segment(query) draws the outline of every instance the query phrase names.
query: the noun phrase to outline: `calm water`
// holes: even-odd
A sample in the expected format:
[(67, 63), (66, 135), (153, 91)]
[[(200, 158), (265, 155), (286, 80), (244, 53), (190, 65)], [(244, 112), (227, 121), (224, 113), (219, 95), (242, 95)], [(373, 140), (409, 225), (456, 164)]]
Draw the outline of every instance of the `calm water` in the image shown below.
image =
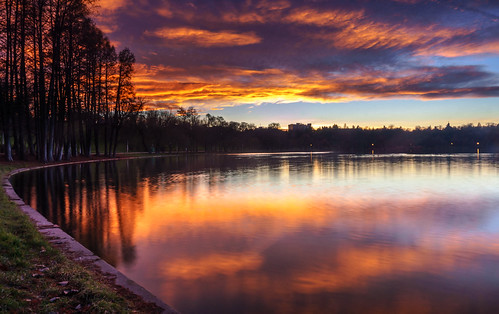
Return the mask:
[(244, 154), (242, 155), (173, 157), (66, 166), (24, 173), (13, 178), (15, 190), (31, 205), (118, 269), (183, 313), (490, 313), (499, 312), (499, 156), (487, 155), (416, 156), (408, 155), (378, 156), (348, 156), (324, 154)]

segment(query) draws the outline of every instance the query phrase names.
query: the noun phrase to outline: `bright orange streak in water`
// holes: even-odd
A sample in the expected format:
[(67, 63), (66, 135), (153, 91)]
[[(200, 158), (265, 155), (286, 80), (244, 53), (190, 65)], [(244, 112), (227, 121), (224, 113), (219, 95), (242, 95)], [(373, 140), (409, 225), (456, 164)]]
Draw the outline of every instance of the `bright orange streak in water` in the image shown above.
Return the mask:
[[(255, 306), (250, 312), (258, 312), (262, 308), (274, 311), (313, 311), (333, 305), (333, 312), (340, 312), (343, 305), (353, 311), (407, 312), (454, 311), (478, 301), (467, 288), (483, 293), (480, 303), (497, 292), (479, 278), (489, 271), (488, 258), (499, 258), (499, 233), (496, 189), (499, 184), (499, 168), (494, 160), (437, 157), (339, 158), (299, 156), (288, 158), (272, 158), (246, 155), (223, 161), (235, 165), (225, 170), (214, 166), (204, 167), (204, 156), (187, 163), (189, 171), (156, 170), (180, 167), (163, 160), (149, 170), (146, 161), (127, 162), (107, 174), (115, 185), (101, 185), (98, 195), (82, 187), (66, 195), (63, 220), (76, 220), (74, 235), (88, 245), (97, 240), (96, 250), (120, 269), (174, 306), (195, 312), (200, 309), (191, 302), (213, 299), (222, 307), (242, 299)], [(296, 296), (306, 297), (307, 301), (296, 308)], [(322, 304), (319, 295), (328, 295), (329, 304)], [(71, 202), (75, 202), (77, 210), (68, 209)], [(124, 185), (125, 176), (133, 181)]]

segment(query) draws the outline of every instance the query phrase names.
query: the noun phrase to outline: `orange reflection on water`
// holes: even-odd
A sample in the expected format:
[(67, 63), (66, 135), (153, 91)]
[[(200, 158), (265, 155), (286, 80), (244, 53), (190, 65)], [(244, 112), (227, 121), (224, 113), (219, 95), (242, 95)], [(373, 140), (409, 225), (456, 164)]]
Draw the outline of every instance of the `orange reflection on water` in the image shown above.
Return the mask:
[(180, 161), (156, 160), (153, 167), (142, 161), (122, 163), (105, 173), (112, 183), (90, 186), (78, 185), (65, 191), (60, 214), (51, 211), (75, 236), (125, 273), (182, 311), (197, 312), (208, 307), (215, 312), (237, 311), (243, 306), (247, 312), (311, 312), (329, 309), (333, 312), (450, 312), (473, 305), (491, 309), (497, 305), (490, 299), (499, 293), (499, 274), (494, 267), (499, 261), (499, 201), (496, 190), (499, 185), (498, 170), (494, 160), (480, 159), (395, 157), (391, 158), (366, 158), (317, 156), (310, 160), (310, 156), (267, 157), (251, 156), (230, 157), (222, 162), (223, 170), (204, 157), (186, 161), (187, 170), (177, 171)]
[(245, 253), (212, 254), (198, 258), (185, 258), (177, 259), (172, 262), (165, 263), (164, 274), (170, 278), (180, 278), (184, 280), (195, 280), (203, 277), (207, 277), (215, 275), (231, 276), (241, 271), (253, 271), (259, 269), (262, 263), (262, 257), (255, 252), (243, 252)]

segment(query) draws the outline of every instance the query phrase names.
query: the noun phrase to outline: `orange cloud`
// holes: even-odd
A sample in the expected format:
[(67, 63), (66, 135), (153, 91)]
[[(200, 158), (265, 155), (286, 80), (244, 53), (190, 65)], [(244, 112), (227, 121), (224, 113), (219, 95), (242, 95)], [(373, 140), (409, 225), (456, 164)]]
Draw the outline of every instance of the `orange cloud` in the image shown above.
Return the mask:
[(432, 25), (425, 27), (402, 27), (398, 25), (392, 25), (372, 22), (368, 22), (350, 26), (343, 30), (338, 34), (334, 36), (334, 45), (339, 48), (356, 49), (361, 48), (366, 49), (376, 47), (390, 48), (395, 47), (401, 48), (412, 46), (422, 46), (437, 42), (442, 43), (448, 39), (458, 35), (470, 35), (474, 30), (466, 29), (453, 29), (443, 28)]
[(356, 11), (333, 10), (325, 11), (320, 11), (313, 9), (305, 9), (301, 8), (294, 10), (282, 20), (286, 21), (285, 22), (301, 24), (309, 24), (319, 26), (336, 26), (341, 27), (359, 20), (364, 17), (364, 10)]
[(118, 9), (127, 5), (129, 1), (130, 0), (97, 0), (95, 4), (97, 8), (101, 11), (114, 11)]
[(174, 42), (181, 44), (191, 44), (203, 47), (217, 47), (240, 46), (255, 44), (261, 42), (262, 39), (253, 32), (237, 33), (230, 31), (224, 31), (214, 32), (206, 30), (186, 27), (174, 28), (165, 27), (152, 32), (148, 32), (145, 34), (155, 36)]
[[(475, 30), (468, 28), (449, 28), (435, 25), (421, 26), (415, 26), (411, 27), (398, 24), (392, 24), (377, 22), (370, 19), (366, 15), (364, 10), (352, 11), (335, 10), (323, 11), (319, 11), (315, 9), (296, 9), (283, 20), (292, 23), (313, 25), (321, 27), (325, 27), (317, 33), (312, 35), (315, 38), (330, 42), (332, 46), (343, 49), (396, 48), (408, 47), (412, 45), (418, 46), (433, 45), (444, 42), (451, 37), (471, 34)], [(333, 27), (332, 31), (327, 27)]]
[(223, 21), (231, 23), (238, 23), (242, 24), (251, 23), (265, 23), (266, 19), (267, 18), (263, 15), (256, 12), (249, 12), (245, 13), (235, 12), (224, 12), (222, 18)]
[(174, 16), (174, 12), (172, 10), (171, 6), (169, 2), (166, 2), (161, 5), (163, 6), (158, 7), (156, 11), (160, 16), (167, 18), (171, 18)]
[[(139, 72), (135, 82), (138, 95), (147, 98), (153, 103), (158, 103), (193, 105), (200, 108), (223, 107), (252, 103), (257, 104), (265, 102), (293, 102), (297, 101), (320, 102), (340, 102), (357, 100), (399, 98), (454, 98), (466, 95), (470, 97), (481, 97), (499, 93), (498, 88), (490, 88), (477, 85), (487, 74), (473, 67), (452, 67), (446, 68), (428, 67), (392, 72), (370, 70), (354, 71), (347, 73), (331, 74), (314, 71), (302, 73), (272, 68), (259, 70), (219, 66), (207, 66), (194, 69), (183, 69), (163, 66), (149, 67), (138, 65)], [(446, 83), (451, 79), (455, 86), (451, 87)], [(472, 86), (475, 80), (477, 86)]]
[(221, 106), (230, 106), (247, 102), (258, 103), (267, 101), (271, 102), (287, 100), (292, 102), (301, 93), (316, 85), (305, 80), (294, 74), (278, 69), (268, 69), (258, 70), (224, 67), (202, 67), (196, 70), (201, 73), (169, 67), (148, 67), (144, 65), (138, 65), (135, 82), (137, 93), (140, 97), (145, 97), (154, 102), (162, 102), (184, 104), (195, 101), (198, 107), (206, 106), (210, 107), (216, 102), (221, 102)]
[(429, 56), (434, 55), (446, 57), (450, 58), (457, 57), (474, 55), (483, 54), (499, 54), (499, 40), (495, 40), (493, 41), (479, 44), (472, 42), (452, 43), (454, 44), (443, 45), (440, 47), (431, 47), (420, 49), (417, 53), (417, 55)]

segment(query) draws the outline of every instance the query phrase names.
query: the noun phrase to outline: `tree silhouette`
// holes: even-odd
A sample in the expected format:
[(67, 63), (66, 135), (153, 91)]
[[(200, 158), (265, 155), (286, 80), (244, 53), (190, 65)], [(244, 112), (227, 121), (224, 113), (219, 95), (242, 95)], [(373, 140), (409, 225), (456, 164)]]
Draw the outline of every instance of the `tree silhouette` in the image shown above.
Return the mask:
[(117, 56), (113, 46), (89, 17), (89, 1), (83, 0), (5, 0), (0, 2), (0, 117), (2, 141), (2, 150), (7, 160), (20, 159), (26, 159), (28, 153), (45, 162), (70, 158), (79, 154), (90, 156), (93, 142), (95, 154), (100, 154), (100, 140), (104, 139), (104, 154), (109, 155), (114, 154), (119, 130), (124, 120), (133, 117), (131, 113), (141, 108), (143, 101), (137, 101), (134, 96), (132, 81), (134, 56), (127, 48)]
[(407, 130), (400, 127), (385, 127), (376, 129), (368, 128), (364, 129), (357, 126), (340, 128), (336, 123), (331, 127), (322, 127), (316, 130), (309, 128), (290, 132), (277, 128), (275, 123), (266, 128), (256, 128), (254, 124), (243, 122), (226, 121), (223, 117), (207, 114), (201, 120), (197, 114), (195, 123), (189, 124), (187, 109), (179, 108), (175, 113), (170, 111), (157, 111), (143, 112), (139, 115), (138, 124), (139, 132), (134, 131), (135, 125), (129, 124), (126, 132), (132, 145), (132, 149), (149, 151), (153, 142), (157, 152), (163, 151), (172, 152), (245, 152), (276, 151), (310, 151), (311, 144), (315, 151), (330, 151), (341, 153), (370, 154), (374, 146), (375, 153), (447, 153), (476, 152), (476, 143), (480, 141), (480, 151), (485, 152), (499, 152), (499, 125), (475, 126), (470, 125), (453, 127), (448, 124), (445, 128), (439, 127), (417, 128), (413, 130)]

